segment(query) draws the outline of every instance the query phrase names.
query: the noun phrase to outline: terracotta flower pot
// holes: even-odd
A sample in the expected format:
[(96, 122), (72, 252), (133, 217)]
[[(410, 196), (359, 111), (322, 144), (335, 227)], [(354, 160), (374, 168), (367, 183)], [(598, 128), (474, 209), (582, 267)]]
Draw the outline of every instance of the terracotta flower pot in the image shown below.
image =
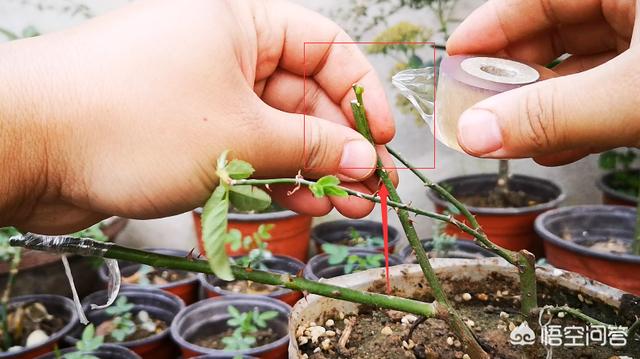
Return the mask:
[[(291, 310), (290, 306), (278, 300), (262, 296), (224, 296), (215, 298), (209, 298), (184, 308), (175, 318), (171, 327), (171, 334), (175, 342), (181, 347), (183, 358), (190, 358), (202, 355), (211, 355), (217, 357), (231, 357), (247, 355), (267, 359), (278, 359), (286, 357), (289, 338), (287, 331), (288, 316)], [(228, 327), (226, 322), (230, 317), (227, 311), (231, 304), (241, 312), (253, 310), (257, 307), (259, 311), (273, 310), (279, 312), (278, 316), (268, 322), (269, 327), (278, 334), (278, 339), (268, 344), (242, 351), (233, 352), (222, 350), (211, 349), (193, 344), (196, 335), (209, 334), (214, 335), (225, 331)]]
[[(186, 272), (180, 272), (189, 274), (189, 276), (183, 279), (165, 284), (159, 285), (148, 284), (150, 285), (122, 284), (123, 287), (127, 286), (147, 288), (157, 288), (174, 294), (181, 298), (187, 304), (195, 303), (198, 299), (199, 280), (195, 274)], [(127, 277), (132, 275), (140, 268), (140, 264), (128, 262), (119, 261), (121, 275)], [(182, 257), (186, 257), (189, 252), (181, 250), (160, 248), (147, 248), (145, 250), (157, 253)], [(105, 288), (108, 281), (108, 268), (104, 264), (100, 269), (99, 274)]]
[[(258, 228), (262, 224), (275, 224), (274, 228), (270, 232), (272, 237), (268, 242), (268, 248), (273, 254), (290, 256), (298, 259), (304, 262), (308, 259), (309, 245), (309, 235), (312, 218), (308, 216), (301, 215), (289, 210), (284, 210), (275, 212), (251, 214), (233, 213), (229, 214), (228, 229), (237, 229), (241, 232), (243, 236), (252, 235)], [(201, 230), (201, 215), (202, 209), (198, 208), (192, 212), (193, 214), (198, 243), (198, 248), (201, 253), (205, 253)], [(242, 249), (234, 252), (228, 244), (225, 249), (230, 256), (245, 255), (248, 253)]]
[[(422, 246), (430, 257), (435, 258), (450, 258), (475, 259), (495, 257), (496, 255), (471, 241), (465, 240), (456, 240), (454, 247), (449, 251), (440, 255), (433, 251), (433, 242), (431, 238), (421, 239)], [(406, 263), (410, 264), (417, 263), (412, 247), (407, 244), (397, 255)]]
[[(311, 258), (304, 269), (303, 276), (307, 279), (314, 280), (318, 280), (321, 278), (331, 278), (345, 274), (345, 264), (329, 264), (329, 255), (325, 253), (319, 254)], [(377, 250), (362, 248), (349, 248), (349, 254), (364, 257), (370, 255), (378, 255), (380, 254)], [(389, 255), (389, 267), (403, 263), (401, 259), (395, 255)], [(385, 266), (384, 258), (381, 262), (381, 267)]]
[[(363, 236), (366, 236), (383, 238), (382, 227), (382, 223), (368, 220), (337, 220), (319, 224), (313, 227), (311, 231), (311, 237), (314, 241), (317, 253), (323, 253), (322, 246), (324, 243), (348, 245), (344, 242), (352, 238), (350, 234), (352, 229), (356, 231)], [(389, 253), (393, 253), (396, 246), (400, 241), (402, 237), (399, 231), (393, 226), (388, 226), (389, 244)], [(362, 245), (349, 245), (350, 247), (361, 248), (371, 248), (383, 252), (384, 246), (376, 246), (372, 247), (364, 244)]]
[[(145, 359), (172, 359), (177, 357), (177, 348), (171, 340), (169, 326), (176, 315), (184, 306), (184, 302), (176, 295), (158, 289), (134, 287), (122, 287), (118, 296), (126, 296), (129, 303), (135, 304), (131, 312), (135, 315), (142, 310), (147, 311), (152, 318), (160, 319), (167, 324), (167, 328), (161, 332), (145, 338), (123, 342), (114, 343), (128, 348)], [(88, 319), (92, 323), (97, 326), (111, 317), (106, 313), (106, 309), (90, 310), (90, 303), (96, 303), (101, 304), (105, 302), (108, 293), (104, 290), (91, 294), (82, 300), (82, 305)], [(75, 345), (83, 330), (84, 326), (78, 325), (65, 339), (70, 345)]]
[(583, 274), (588, 277), (612, 286), (635, 294), (640, 296), (640, 256), (633, 255), (628, 253), (612, 253), (591, 249), (591, 245), (608, 241), (613, 238), (630, 244), (633, 240), (636, 221), (636, 212), (634, 208), (623, 206), (590, 205), (565, 207), (547, 212), (536, 219), (535, 228), (543, 239), (548, 262), (557, 267)]
[[(94, 351), (90, 352), (89, 355), (92, 355), (100, 359), (140, 359), (140, 356), (134, 352), (124, 347), (118, 345), (110, 344), (104, 344)], [(60, 357), (53, 352), (38, 357), (37, 359), (56, 359)], [(60, 351), (59, 353), (63, 356), (66, 354), (76, 352), (76, 348), (67, 348)]]
[[(437, 275), (445, 284), (445, 291), (451, 293), (456, 291), (456, 281), (464, 281), (468, 283), (477, 283), (477, 288), (486, 287), (486, 292), (493, 292), (495, 276), (500, 276), (517, 286), (518, 280), (516, 268), (499, 258), (489, 258), (477, 260), (435, 258), (431, 263)], [(620, 312), (620, 317), (627, 321), (634, 321), (634, 315), (625, 312), (626, 308), (634, 304), (630, 301), (630, 295), (618, 290), (590, 280), (577, 274), (546, 266), (537, 268), (537, 276), (540, 283), (557, 288), (567, 293), (580, 293), (584, 299), (600, 303), (612, 309), (612, 313)], [(311, 294), (294, 306), (289, 323), (289, 334), (292, 339), (289, 343), (289, 359), (303, 359), (302, 353), (295, 338), (298, 327), (312, 322), (322, 323), (333, 313), (358, 313), (362, 305), (357, 303), (323, 297)], [(405, 297), (422, 298), (430, 292), (419, 265), (415, 264), (405, 264), (390, 268), (391, 282), (395, 292)], [(384, 269), (369, 270), (326, 280), (325, 283), (361, 290), (375, 290), (384, 277)], [(381, 353), (374, 353), (371, 357), (380, 358)], [(451, 280), (451, 284), (446, 284), (446, 280)], [(535, 333), (536, 341), (540, 333)], [(510, 346), (508, 342), (503, 346)]]
[[(292, 257), (275, 255), (271, 258), (265, 259), (261, 263), (265, 265), (269, 271), (279, 273), (285, 273), (293, 275), (299, 274), (304, 268), (304, 263)], [(245, 294), (231, 291), (220, 287), (226, 282), (212, 275), (207, 275), (200, 272), (198, 279), (204, 291), (205, 296), (209, 298), (221, 296), (236, 296)], [(290, 305), (294, 305), (302, 296), (302, 293), (285, 288), (279, 288), (265, 296), (280, 300)]]
[(37, 295), (28, 295), (15, 297), (10, 300), (9, 305), (9, 310), (18, 306), (24, 303), (38, 302), (44, 305), (48, 313), (63, 320), (65, 324), (61, 329), (56, 332), (51, 334), (45, 342), (39, 345), (22, 349), (15, 352), (0, 352), (0, 358), (25, 359), (30, 359), (49, 352), (53, 350), (62, 340), (78, 323), (78, 318), (74, 303), (68, 298), (56, 295), (39, 294)]
[[(602, 191), (602, 200), (604, 204), (616, 205), (635, 206), (637, 205), (637, 197), (614, 188), (615, 187), (611, 185), (614, 179), (615, 173), (608, 173), (600, 177), (596, 182), (597, 187)], [(640, 171), (637, 170), (633, 171), (634, 175), (640, 175)]]
[[(521, 191), (537, 199), (538, 204), (532, 206), (503, 208), (466, 206), (470, 212), (474, 215), (486, 234), (494, 243), (511, 250), (527, 249), (537, 256), (541, 256), (543, 252), (542, 242), (535, 232), (533, 225), (535, 218), (540, 214), (550, 209), (556, 208), (565, 196), (560, 187), (548, 180), (520, 175), (512, 175), (509, 184), (511, 190)], [(451, 188), (451, 193), (457, 197), (486, 193), (496, 187), (497, 174), (478, 174), (451, 178), (441, 181), (440, 185)], [(428, 196), (435, 204), (437, 211), (441, 213), (448, 208), (447, 202), (433, 191), (428, 191)], [(473, 239), (470, 235), (451, 225), (446, 226), (446, 232), (462, 239)], [(457, 220), (465, 221), (464, 216), (456, 215)]]

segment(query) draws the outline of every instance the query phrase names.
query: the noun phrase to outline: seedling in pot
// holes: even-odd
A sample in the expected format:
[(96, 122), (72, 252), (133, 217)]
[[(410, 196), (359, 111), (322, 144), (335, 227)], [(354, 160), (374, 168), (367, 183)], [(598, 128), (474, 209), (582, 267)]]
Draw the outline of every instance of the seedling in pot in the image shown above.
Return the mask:
[(257, 230), (253, 234), (242, 237), (242, 233), (236, 229), (231, 229), (227, 234), (224, 241), (229, 244), (232, 250), (236, 251), (242, 248), (249, 251), (248, 255), (235, 259), (235, 263), (244, 267), (263, 270), (267, 270), (266, 266), (262, 263), (264, 259), (272, 258), (272, 253), (267, 249), (268, 245), (267, 241), (272, 238), (270, 232), (274, 227), (274, 224), (260, 224)]
[(633, 165), (636, 161), (638, 157), (636, 153), (633, 149), (629, 148), (625, 150), (612, 150), (602, 153), (599, 157), (599, 167), (604, 171), (612, 173), (612, 178), (610, 183), (606, 183), (612, 188), (616, 190), (632, 196), (637, 197), (640, 187), (640, 178)]
[(91, 354), (97, 350), (104, 342), (104, 336), (100, 336), (96, 334), (95, 328), (93, 324), (88, 324), (84, 329), (82, 333), (81, 339), (75, 344), (75, 351), (70, 353), (65, 354), (62, 358), (67, 359), (98, 359), (97, 357)]
[(105, 309), (106, 314), (110, 315), (111, 319), (101, 323), (96, 330), (97, 334), (104, 336), (107, 342), (123, 342), (147, 337), (162, 331), (166, 327), (166, 323), (151, 318), (148, 312), (144, 310), (139, 311), (135, 316), (132, 312), (135, 306), (133, 303), (129, 303), (126, 296), (120, 296), (113, 305)]
[(350, 254), (349, 247), (340, 245), (326, 243), (321, 246), (323, 250), (328, 256), (328, 263), (331, 265), (335, 265), (344, 264), (344, 273), (347, 274), (357, 271), (362, 271), (368, 269), (381, 267), (384, 259), (384, 254), (369, 254), (365, 256), (362, 256), (354, 254)]
[(253, 347), (257, 344), (256, 334), (261, 330), (268, 329), (268, 321), (278, 316), (278, 312), (273, 310), (261, 312), (255, 307), (253, 311), (241, 312), (233, 306), (228, 306), (228, 314), (232, 317), (225, 322), (233, 329), (232, 335), (224, 337), (221, 340), (224, 345), (224, 350), (237, 351), (249, 349)]
[(380, 236), (364, 235), (354, 228), (351, 227), (348, 229), (350, 238), (348, 242), (349, 246), (375, 248), (384, 247), (384, 239)]

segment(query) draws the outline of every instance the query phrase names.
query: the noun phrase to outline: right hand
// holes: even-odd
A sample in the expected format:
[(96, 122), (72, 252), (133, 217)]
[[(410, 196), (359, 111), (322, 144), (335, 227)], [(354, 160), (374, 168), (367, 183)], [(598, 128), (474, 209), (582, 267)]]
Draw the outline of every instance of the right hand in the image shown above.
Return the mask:
[(533, 157), (538, 163), (546, 165), (560, 165), (575, 161), (589, 154), (617, 147), (640, 146), (640, 112), (637, 107), (640, 96), (640, 27), (635, 15), (634, 1), (626, 0), (494, 0), (486, 3), (472, 13), (454, 32), (447, 43), (447, 50), (450, 55), (469, 54), (485, 54), (510, 58), (544, 65), (567, 52), (572, 56), (553, 69), (561, 76), (500, 94), (479, 102), (463, 113), (458, 125), (458, 141), (465, 151), (476, 156), (496, 158), (510, 158)]

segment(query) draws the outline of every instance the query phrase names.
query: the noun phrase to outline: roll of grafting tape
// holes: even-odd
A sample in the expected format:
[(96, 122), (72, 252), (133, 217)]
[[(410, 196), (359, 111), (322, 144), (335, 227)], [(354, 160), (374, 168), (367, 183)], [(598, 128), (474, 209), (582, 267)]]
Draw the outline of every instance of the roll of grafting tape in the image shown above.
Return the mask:
[(538, 71), (523, 63), (507, 59), (476, 56), (451, 56), (445, 58), (441, 61), (439, 75), (437, 79), (437, 86), (435, 104), (435, 133), (439, 141), (454, 149), (462, 151), (457, 141), (457, 130), (458, 120), (461, 114), (476, 103), (491, 96), (535, 82), (541, 77)]

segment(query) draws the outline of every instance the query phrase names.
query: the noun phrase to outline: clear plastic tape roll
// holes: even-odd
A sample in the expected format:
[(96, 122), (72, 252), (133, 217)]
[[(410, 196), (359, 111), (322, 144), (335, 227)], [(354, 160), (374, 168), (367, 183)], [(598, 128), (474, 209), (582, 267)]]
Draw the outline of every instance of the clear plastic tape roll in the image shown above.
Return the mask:
[(451, 148), (462, 151), (457, 142), (457, 132), (458, 120), (461, 114), (476, 103), (493, 95), (535, 82), (541, 77), (538, 71), (523, 63), (507, 59), (478, 56), (452, 56), (443, 58), (440, 65), (435, 100), (435, 111), (433, 111), (433, 68), (404, 70), (393, 77), (393, 82), (417, 109), (423, 118), (427, 122), (439, 141)]

